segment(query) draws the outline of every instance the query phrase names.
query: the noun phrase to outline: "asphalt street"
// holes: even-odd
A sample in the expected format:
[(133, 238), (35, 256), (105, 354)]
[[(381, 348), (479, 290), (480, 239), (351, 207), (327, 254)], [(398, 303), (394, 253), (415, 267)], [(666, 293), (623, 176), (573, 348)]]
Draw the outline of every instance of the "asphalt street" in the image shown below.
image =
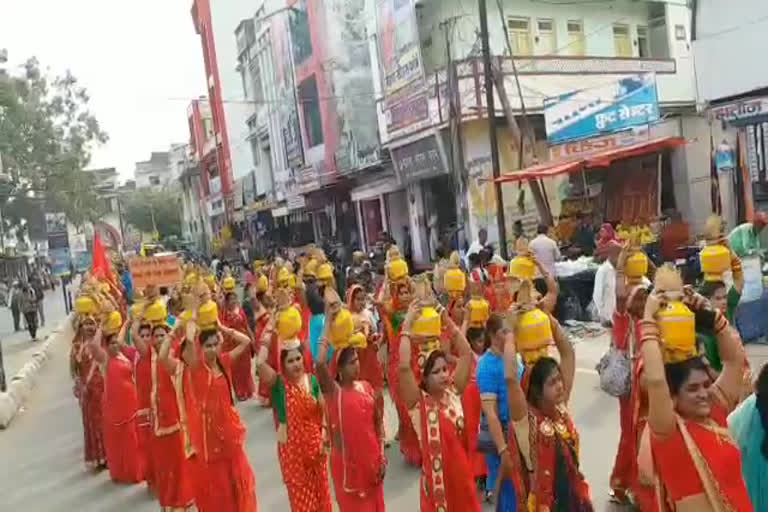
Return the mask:
[[(51, 360), (41, 373), (39, 384), (23, 411), (5, 431), (0, 431), (0, 452), (5, 462), (0, 469), (0, 511), (29, 510), (48, 512), (75, 510), (86, 512), (125, 511), (145, 512), (158, 510), (158, 506), (142, 485), (118, 485), (111, 482), (107, 472), (95, 474), (87, 470), (82, 461), (82, 428), (79, 408), (71, 392), (72, 388), (66, 365), (68, 347), (62, 344), (55, 348)], [(610, 510), (607, 505), (608, 478), (612, 467), (618, 436), (618, 412), (617, 401), (599, 391), (597, 377), (593, 370), (592, 354), (600, 354), (604, 349), (603, 340), (590, 340), (577, 344), (577, 351), (586, 355), (581, 358), (571, 405), (573, 416), (581, 434), (581, 454), (583, 470), (591, 486), (596, 510)], [(289, 507), (278, 464), (271, 412), (250, 402), (240, 405), (240, 413), (248, 428), (247, 452), (256, 475), (259, 509), (269, 511), (288, 511)], [(419, 471), (405, 465), (395, 444), (387, 450), (390, 463), (385, 483), (387, 509), (405, 512), (418, 510)], [(388, 431), (394, 431), (396, 418), (394, 414), (388, 414)]]

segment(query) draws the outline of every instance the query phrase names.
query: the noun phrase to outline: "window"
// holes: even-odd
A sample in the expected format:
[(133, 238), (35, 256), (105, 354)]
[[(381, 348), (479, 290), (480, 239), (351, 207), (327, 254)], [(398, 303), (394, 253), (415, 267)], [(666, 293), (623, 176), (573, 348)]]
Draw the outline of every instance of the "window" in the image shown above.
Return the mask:
[(252, 82), (253, 98), (255, 102), (263, 102), (264, 97), (263, 93), (263, 89), (261, 77), (261, 67), (259, 64), (258, 60), (261, 56), (258, 56), (252, 60), (249, 65), (250, 69), (250, 73)]
[(651, 57), (649, 41), (648, 34), (648, 28), (644, 26), (637, 26), (637, 41), (638, 51), (639, 57), (643, 58), (647, 58)]
[(260, 150), (258, 138), (254, 136), (250, 138), (250, 143), (252, 155), (252, 159), (254, 167), (259, 167), (260, 163)]
[(160, 180), (158, 176), (149, 176), (149, 181), (150, 185), (155, 185), (155, 186), (160, 184)]
[(557, 53), (557, 44), (555, 26), (552, 19), (537, 19), (537, 35), (538, 53), (542, 55), (553, 55)]
[(207, 117), (202, 120), (203, 128), (203, 133), (206, 140), (211, 137), (213, 136), (213, 123), (211, 118)]
[(514, 55), (531, 55), (532, 53), (530, 29), (528, 18), (508, 18), (507, 23), (511, 47)]
[(323, 143), (322, 121), (316, 80), (313, 76), (300, 84), (299, 89), (299, 98), (303, 115), (305, 130), (309, 148)]
[(628, 25), (621, 24), (617, 24), (613, 26), (615, 54), (616, 57), (632, 57), (632, 47), (629, 35), (629, 29)]
[(583, 26), (583, 22), (579, 20), (569, 20), (567, 23), (569, 54), (575, 56), (585, 56), (585, 40)]
[(308, 20), (308, 14), (305, 0), (300, 0), (290, 11), (289, 23), (295, 63), (298, 64), (302, 63), (312, 55), (312, 47), (310, 27)]

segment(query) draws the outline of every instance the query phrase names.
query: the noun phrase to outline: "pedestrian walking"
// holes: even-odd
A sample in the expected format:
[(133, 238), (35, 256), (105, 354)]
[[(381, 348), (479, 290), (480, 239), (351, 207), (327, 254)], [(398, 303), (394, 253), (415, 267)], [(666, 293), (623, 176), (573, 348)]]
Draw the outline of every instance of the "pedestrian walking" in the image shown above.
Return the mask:
[(20, 326), (21, 312), (21, 306), (23, 295), (21, 287), (18, 281), (15, 281), (12, 287), (10, 301), (10, 307), (12, 315), (14, 327), (14, 331), (17, 332), (21, 330)]
[(22, 293), (21, 307), (26, 323), (27, 329), (31, 337), (32, 341), (37, 341), (37, 320), (38, 308), (35, 291), (28, 283), (24, 283)]
[(39, 318), (39, 326), (45, 326), (44, 303), (44, 290), (42, 280), (38, 274), (33, 280), (31, 286), (34, 291), (35, 295), (35, 299), (37, 311)]

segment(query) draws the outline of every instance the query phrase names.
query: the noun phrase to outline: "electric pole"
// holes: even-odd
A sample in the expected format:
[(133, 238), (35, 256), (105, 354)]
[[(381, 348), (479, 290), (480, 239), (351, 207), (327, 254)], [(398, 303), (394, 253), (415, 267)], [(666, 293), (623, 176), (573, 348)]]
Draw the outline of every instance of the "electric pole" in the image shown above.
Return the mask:
[(495, 122), (495, 105), (493, 91), (493, 85), (491, 59), (489, 43), (487, 11), (486, 0), (479, 0), (480, 32), (484, 73), (484, 82), (486, 94), (486, 103), (492, 170), (497, 208), (497, 221), (499, 240), (499, 248), (502, 259), (508, 259), (504, 209), (501, 185), (497, 180), (500, 176), (500, 167), (497, 130)]

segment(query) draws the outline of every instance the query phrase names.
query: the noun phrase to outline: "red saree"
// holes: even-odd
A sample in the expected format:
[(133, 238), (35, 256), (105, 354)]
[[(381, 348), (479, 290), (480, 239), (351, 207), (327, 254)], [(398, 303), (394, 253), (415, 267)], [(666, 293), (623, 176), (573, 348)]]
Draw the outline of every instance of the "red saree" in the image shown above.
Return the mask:
[[(244, 401), (252, 398), (255, 393), (255, 385), (252, 370), (251, 360), (254, 354), (253, 350), (249, 349), (244, 353), (237, 360), (232, 362), (232, 383), (236, 399), (240, 401)], [(237, 331), (250, 336), (248, 328), (247, 318), (243, 309), (239, 305), (233, 310), (226, 310), (221, 313), (220, 317), (221, 321), (224, 325)], [(233, 349), (237, 344), (233, 339), (228, 336), (224, 336), (224, 343), (221, 352), (226, 353)]]
[(218, 360), (222, 373), (216, 376), (202, 360), (197, 367), (192, 370), (192, 377), (195, 393), (199, 403), (202, 422), (202, 463), (205, 473), (197, 506), (200, 512), (218, 511), (225, 512), (256, 512), (257, 506), (255, 487), (255, 478), (244, 450), (246, 430), (234, 405), (231, 382), (234, 363), (228, 353), (223, 353)]
[(472, 467), (474, 479), (487, 476), (487, 469), (484, 455), (477, 450), (477, 440), (479, 427), (482, 415), (482, 409), (480, 395), (477, 384), (476, 371), (478, 356), (473, 353), (473, 363), (469, 381), (462, 395), (461, 399), (466, 428), (468, 456)]
[(654, 461), (661, 482), (663, 510), (682, 512), (711, 510), (717, 512), (751, 512), (753, 508), (741, 471), (741, 454), (738, 446), (732, 439), (727, 429), (727, 411), (720, 399), (713, 397), (710, 421), (705, 424), (678, 418), (678, 427), (674, 433), (665, 439), (651, 434), (651, 444)]
[(132, 353), (122, 354), (108, 359), (106, 366), (105, 388), (103, 398), (104, 426), (104, 441), (108, 466), (111, 478), (114, 482), (135, 483), (144, 480), (144, 465), (146, 458), (142, 452), (138, 439), (137, 420), (138, 399), (134, 379), (134, 362), (128, 357), (135, 356), (135, 348)]
[(293, 383), (279, 376), (285, 391), (285, 413), (287, 428), (287, 442), (278, 442), (278, 454), (281, 470), (286, 487), (292, 512), (331, 512), (332, 508), (328, 476), (327, 459), (323, 439), (322, 426), (324, 413), (322, 403), (313, 396), (312, 389), (314, 378), (307, 374), (297, 383)]
[[(257, 347), (256, 351), (257, 353), (260, 348), (263, 333), (269, 321), (269, 314), (263, 314), (257, 318), (255, 322), (255, 330), (254, 334)], [(270, 389), (259, 379), (257, 391), (257, 395), (262, 405), (266, 406), (270, 406)]]
[(335, 391), (329, 397), (328, 406), (332, 444), (331, 465), (335, 494), (341, 512), (385, 512), (382, 472), (386, 462), (376, 425), (382, 417), (384, 411), (377, 403), (374, 390), (369, 383), (357, 380), (349, 390), (335, 384)]
[(145, 459), (144, 465), (145, 475), (145, 480), (150, 488), (154, 488), (155, 484), (154, 473), (154, 466), (150, 452), (150, 446), (153, 435), (151, 409), (152, 369), (151, 362), (153, 355), (153, 350), (149, 349), (146, 353), (141, 355), (135, 366), (135, 377), (137, 392), (137, 401), (138, 405), (137, 416), (137, 428), (139, 444), (139, 451)]
[[(421, 451), (418, 438), (408, 411), (399, 395), (399, 368), (400, 324), (395, 328), (390, 318), (383, 315), (385, 329), (389, 343), (389, 355), (388, 376), (390, 393), (397, 409), (399, 420), (399, 438), (400, 450), (408, 464), (415, 466), (420, 466), (422, 462)], [(420, 380), (421, 372), (416, 370), (414, 374), (418, 382)]]
[[(625, 492), (631, 488), (636, 477), (637, 469), (637, 439), (635, 411), (632, 394), (629, 395), (619, 398), (620, 414), (620, 437), (615, 462), (610, 481), (610, 485), (613, 490)], [(639, 328), (638, 323), (627, 313), (614, 312), (613, 317), (612, 342), (616, 348), (629, 353), (634, 342), (635, 334)], [(638, 383), (632, 381), (632, 392)]]
[(479, 502), (473, 475), (472, 466), (467, 455), (467, 439), (465, 435), (465, 423), (460, 399), (453, 389), (446, 390), (442, 403), (436, 400), (429, 394), (422, 392), (420, 401), (411, 411), (413, 423), (418, 426), (418, 435), (424, 457), (422, 466), (421, 489), (421, 512), (481, 512), (481, 507)]
[(178, 364), (174, 373), (170, 373), (164, 364), (158, 364), (157, 355), (153, 353), (151, 361), (152, 384), (151, 397), (153, 432), (150, 450), (154, 465), (157, 494), (161, 507), (189, 507), (199, 495), (199, 462), (196, 456), (202, 443), (201, 434), (201, 422), (190, 379), (190, 371), (182, 364)]
[(84, 459), (87, 466), (92, 467), (104, 466), (106, 462), (106, 452), (104, 444), (103, 429), (104, 422), (103, 413), (103, 402), (104, 380), (98, 365), (87, 348), (88, 341), (78, 336), (73, 340), (72, 355), (73, 370), (76, 376), (75, 391), (80, 403), (84, 432)]

